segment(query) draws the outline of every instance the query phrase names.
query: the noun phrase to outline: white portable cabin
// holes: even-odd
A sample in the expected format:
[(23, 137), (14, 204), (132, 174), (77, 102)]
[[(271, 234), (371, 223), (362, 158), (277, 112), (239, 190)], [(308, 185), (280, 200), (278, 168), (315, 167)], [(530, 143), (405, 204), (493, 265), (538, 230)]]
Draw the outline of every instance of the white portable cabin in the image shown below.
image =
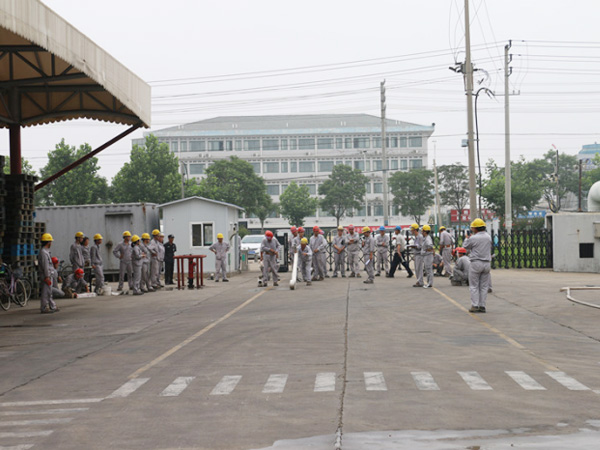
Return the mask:
[(166, 237), (171, 234), (175, 237), (174, 241), (177, 247), (176, 256), (190, 254), (207, 256), (203, 261), (205, 275), (215, 271), (215, 256), (209, 249), (210, 245), (217, 241), (217, 233), (223, 233), (224, 241), (230, 243), (230, 249), (227, 260), (227, 272), (237, 271), (240, 267), (239, 215), (244, 208), (231, 204), (195, 196), (159, 205), (162, 212), (163, 231)]
[(93, 236), (98, 233), (103, 236), (103, 243), (101, 247), (101, 253), (105, 274), (119, 273), (119, 261), (112, 253), (115, 246), (122, 241), (122, 233), (126, 230), (139, 235), (159, 228), (160, 221), (158, 205), (151, 203), (126, 203), (124, 204), (84, 205), (41, 207), (36, 208), (36, 222), (46, 222), (46, 231), (52, 234), (54, 241), (51, 248), (52, 255), (64, 260), (69, 264), (69, 249), (74, 240), (75, 233), (80, 231), (90, 238), (90, 247), (93, 243)]

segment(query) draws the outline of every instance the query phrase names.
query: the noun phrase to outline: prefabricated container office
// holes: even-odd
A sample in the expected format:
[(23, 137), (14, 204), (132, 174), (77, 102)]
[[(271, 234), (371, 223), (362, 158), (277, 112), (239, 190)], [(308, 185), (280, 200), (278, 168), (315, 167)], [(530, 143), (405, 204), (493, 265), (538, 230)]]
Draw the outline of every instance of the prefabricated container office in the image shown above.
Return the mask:
[(46, 232), (52, 234), (54, 240), (51, 249), (52, 255), (69, 263), (69, 249), (74, 240), (75, 233), (80, 231), (90, 238), (90, 245), (93, 245), (93, 236), (98, 233), (103, 236), (103, 243), (101, 249), (105, 274), (113, 274), (119, 272), (119, 261), (112, 253), (113, 249), (122, 239), (122, 233), (127, 230), (134, 234), (151, 233), (153, 229), (159, 229), (160, 224), (159, 209), (157, 204), (149, 203), (128, 203), (124, 204), (90, 205), (82, 205), (43, 207), (36, 208), (36, 222), (46, 222)]

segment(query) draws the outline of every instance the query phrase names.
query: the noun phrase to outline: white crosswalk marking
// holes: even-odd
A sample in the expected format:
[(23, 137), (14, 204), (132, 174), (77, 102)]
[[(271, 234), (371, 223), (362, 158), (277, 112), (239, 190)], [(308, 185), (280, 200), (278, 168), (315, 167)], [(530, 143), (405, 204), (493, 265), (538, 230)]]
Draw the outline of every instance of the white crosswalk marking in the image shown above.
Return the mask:
[(428, 372), (410, 372), (418, 389), (421, 390), (440, 390), (439, 386), (435, 381), (432, 375)]
[(591, 390), (589, 388), (573, 378), (567, 375), (561, 371), (547, 371), (546, 374), (565, 387), (570, 390), (580, 391)]
[(494, 390), (476, 371), (463, 372), (459, 371), (458, 373), (463, 379), (468, 386), (473, 390)]
[(336, 378), (336, 374), (332, 372), (327, 372), (323, 373), (318, 373), (316, 376), (314, 388), (314, 392), (322, 392), (335, 391)]
[(174, 380), (170, 385), (161, 392), (160, 396), (179, 396), (188, 386), (195, 378), (194, 376), (190, 377), (179, 377)]
[(20, 445), (4, 447), (6, 446), (0, 446), (0, 450), (28, 450), (34, 447), (35, 444), (22, 444)]
[(221, 380), (215, 387), (209, 395), (229, 395), (235, 388), (243, 376), (224, 376)]
[(45, 437), (51, 435), (53, 432), (53, 430), (43, 430), (45, 431), (40, 431), (18, 432), (0, 432), (0, 438), (20, 438), (41, 437)]
[(120, 387), (107, 397), (107, 399), (116, 398), (123, 398), (128, 396), (139, 388), (149, 380), (149, 378), (136, 378), (127, 382)]
[(71, 422), (74, 418), (50, 418), (48, 419), (21, 420), (6, 421), (2, 422), (0, 420), (0, 427), (4, 427), (13, 426), (17, 427), (22, 426), (38, 425), (42, 425), (63, 424)]
[(70, 399), (52, 400), (30, 401), (24, 401), (6, 402), (0, 403), (0, 407), (8, 407), (31, 406), (53, 405), (66, 404), (93, 403), (103, 402), (104, 398), (88, 398), (86, 399)]
[(382, 372), (364, 372), (364, 377), (365, 387), (367, 391), (387, 391), (387, 386)]
[(81, 412), (89, 410), (89, 408), (66, 408), (62, 409), (58, 409), (36, 410), (8, 411), (0, 411), (0, 416), (7, 416), (30, 415), (34, 415), (57, 414), (65, 414)]
[(262, 391), (264, 393), (283, 393), (284, 389), (287, 382), (288, 376), (287, 374), (273, 374), (269, 376), (269, 377)]
[(545, 390), (547, 389), (540, 384), (530, 376), (524, 372), (520, 371), (504, 371), (508, 375), (524, 389), (527, 390)]

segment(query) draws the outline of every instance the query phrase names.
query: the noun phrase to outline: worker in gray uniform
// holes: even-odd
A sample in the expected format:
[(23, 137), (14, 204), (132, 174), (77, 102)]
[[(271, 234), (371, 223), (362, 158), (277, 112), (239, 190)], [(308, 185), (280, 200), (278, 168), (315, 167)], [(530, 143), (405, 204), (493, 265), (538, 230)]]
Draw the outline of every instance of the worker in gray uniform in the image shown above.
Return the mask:
[(132, 253), (133, 280), (133, 295), (144, 295), (140, 288), (142, 272), (144, 254), (140, 246), (140, 237), (137, 235), (133, 235), (131, 239)]
[(451, 282), (453, 286), (459, 286), (468, 285), (470, 265), (470, 260), (466, 253), (466, 249), (462, 247), (457, 247), (456, 252), (458, 258), (455, 265), (452, 276), (450, 278)]
[(78, 267), (74, 272), (67, 276), (63, 283), (62, 289), (68, 296), (70, 291), (74, 298), (77, 298), (77, 294), (86, 293), (90, 291), (84, 278), (84, 270)]
[(421, 248), (421, 255), (423, 263), (423, 269), (427, 277), (427, 284), (422, 285), (425, 288), (429, 288), (433, 287), (434, 274), (433, 271), (434, 247), (433, 241), (431, 235), (431, 227), (428, 225), (423, 225), (422, 230), (423, 242)]
[(407, 247), (411, 249), (413, 256), (415, 268), (416, 282), (412, 287), (423, 287), (423, 260), (421, 254), (421, 250), (423, 242), (423, 237), (419, 230), (419, 226), (417, 223), (413, 223), (410, 228), (411, 232), (413, 236), (413, 243)]
[(312, 281), (320, 281), (324, 280), (325, 271), (323, 266), (322, 268), (322, 263), (321, 252), (325, 252), (327, 244), (324, 238), (320, 233), (320, 230), (318, 226), (313, 226), (313, 234), (309, 241), (309, 245), (313, 254), (313, 262), (312, 260), (313, 270), (314, 274), (313, 275)]
[(41, 240), (41, 248), (38, 254), (38, 269), (41, 282), (41, 291), (40, 295), (41, 305), (41, 314), (47, 314), (57, 312), (59, 311), (52, 297), (52, 263), (50, 250), (53, 240), (51, 233), (43, 233)]
[(151, 254), (149, 249), (150, 241), (150, 235), (147, 233), (143, 233), (141, 237), (141, 241), (139, 245), (142, 252), (145, 255), (142, 259), (142, 264), (141, 281), (140, 288), (142, 292), (155, 292), (155, 290), (152, 286), (151, 279), (150, 267), (151, 263)]
[(448, 277), (452, 275), (452, 249), (454, 242), (453, 238), (444, 226), (439, 227), (440, 232), (439, 247), (440, 252), (443, 262), (444, 272), (444, 276)]
[(308, 244), (309, 240), (303, 237), (300, 241), (300, 245), (298, 249), (299, 256), (298, 257), (298, 266), (302, 274), (304, 280), (306, 280), (306, 285), (309, 286), (311, 285), (311, 276), (312, 256), (312, 252)]
[(84, 236), (83, 232), (78, 231), (75, 235), (75, 242), (71, 244), (70, 248), (69, 257), (70, 262), (73, 270), (74, 271), (79, 268), (84, 268), (84, 260), (82, 251), (81, 242)]
[(401, 226), (395, 226), (394, 236), (393, 240), (395, 240), (395, 250), (390, 268), (389, 274), (386, 276), (389, 278), (393, 278), (396, 270), (399, 265), (402, 264), (406, 270), (408, 275), (406, 276), (409, 278), (413, 276), (413, 272), (410, 268), (408, 261), (404, 258), (406, 247), (406, 240), (402, 234)]
[(103, 238), (101, 234), (95, 234), (93, 238), (94, 242), (90, 249), (90, 261), (93, 272), (94, 270), (95, 284), (95, 293), (100, 294), (104, 286), (103, 264), (103, 260), (101, 256), (100, 245), (102, 244)]
[(275, 240), (273, 233), (269, 230), (265, 232), (265, 237), (261, 244), (260, 253), (261, 262), (263, 262), (263, 274), (262, 285), (267, 288), (270, 274), (273, 273), (273, 285), (278, 286), (279, 277), (278, 276), (278, 271), (279, 265), (278, 260), (280, 244), (276, 238)]
[(376, 276), (380, 276), (383, 268), (384, 274), (387, 276), (389, 272), (389, 236), (386, 232), (385, 226), (379, 226), (379, 232), (375, 238), (376, 252)]
[[(298, 227), (297, 232), (295, 236), (292, 240), (292, 257), (294, 253), (295, 254), (300, 247), (302, 238), (306, 238), (304, 237), (305, 231), (303, 227)], [(297, 272), (297, 281), (303, 281), (303, 277), (302, 272), (300, 269), (300, 264), (298, 261)], [(292, 261), (293, 263), (293, 258)]]
[(59, 261), (57, 257), (52, 257), (51, 259), (53, 267), (52, 272), (52, 299), (60, 298), (64, 298), (65, 294), (61, 287), (59, 283), (62, 283), (62, 279), (60, 276), (58, 269), (59, 265)]
[(230, 247), (229, 243), (224, 242), (224, 237), (222, 233), (217, 233), (217, 242), (213, 243), (209, 248), (215, 255), (215, 282), (219, 282), (219, 277), (221, 277), (224, 282), (228, 282), (227, 275), (227, 253)]
[(349, 225), (348, 228), (346, 249), (348, 254), (348, 264), (350, 272), (351, 272), (349, 277), (353, 278), (354, 277), (360, 278), (359, 258), (360, 246), (360, 236), (356, 233), (353, 225)]
[(324, 275), (324, 278), (329, 278), (328, 271), (327, 256), (328, 240), (325, 236), (324, 230), (320, 229), (319, 228), (319, 232), (322, 237), (323, 237), (325, 244), (323, 251), (320, 251), (320, 259), (321, 267), (323, 271)]
[(123, 233), (123, 241), (116, 246), (113, 251), (113, 255), (120, 260), (119, 267), (119, 279), (117, 291), (122, 291), (125, 279), (125, 275), (127, 275), (127, 279), (130, 289), (133, 289), (133, 272), (131, 258), (131, 247), (130, 242), (131, 234), (128, 230)]
[(463, 246), (469, 253), (470, 262), (469, 275), (469, 282), (471, 301), (471, 307), (468, 312), (477, 313), (485, 313), (487, 296), (490, 283), (491, 258), (492, 240), (486, 229), (486, 223), (481, 219), (477, 218), (470, 225), (473, 234), (463, 242)]
[(160, 275), (160, 265), (159, 261), (160, 241), (159, 243), (160, 236), (160, 232), (157, 228), (152, 231), (152, 239), (150, 243), (147, 247), (150, 252), (151, 257), (150, 270), (150, 280), (151, 284), (154, 289), (159, 289), (160, 280), (159, 282)]
[(156, 276), (157, 286), (156, 284), (155, 289), (165, 287), (160, 281), (160, 275), (163, 270), (165, 255), (164, 239), (165, 235), (161, 232), (158, 237), (157, 254), (157, 260), (158, 264)]
[(337, 229), (337, 235), (333, 239), (332, 243), (333, 247), (334, 263), (333, 277), (336, 278), (338, 270), (340, 271), (341, 277), (345, 277), (346, 253), (345, 251), (347, 243), (347, 239), (345, 235), (343, 226), (339, 225)]
[(363, 283), (368, 284), (373, 284), (374, 282), (375, 271), (374, 266), (374, 260), (376, 248), (375, 241), (371, 235), (371, 229), (365, 226), (362, 231), (363, 231), (364, 238), (362, 242), (363, 259), (365, 264), (365, 270), (367, 273), (367, 280), (364, 280)]

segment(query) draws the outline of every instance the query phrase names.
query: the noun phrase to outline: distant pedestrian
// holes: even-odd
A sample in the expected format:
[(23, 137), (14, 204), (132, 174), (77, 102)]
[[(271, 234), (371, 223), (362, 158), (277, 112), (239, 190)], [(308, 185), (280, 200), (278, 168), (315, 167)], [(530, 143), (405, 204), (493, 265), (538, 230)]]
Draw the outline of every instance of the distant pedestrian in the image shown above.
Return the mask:
[(128, 230), (123, 233), (123, 241), (116, 246), (113, 251), (113, 255), (119, 259), (119, 279), (117, 291), (122, 291), (125, 279), (125, 275), (127, 275), (127, 279), (130, 289), (133, 290), (133, 272), (131, 254), (131, 247), (130, 242), (131, 234)]
[(278, 261), (280, 244), (269, 229), (265, 234), (265, 237), (261, 243), (260, 254), (261, 261), (263, 264), (263, 276), (262, 285), (267, 288), (270, 274), (271, 272), (273, 276), (273, 285), (278, 286), (279, 277), (278, 276), (278, 271), (279, 265)]
[(367, 280), (363, 281), (363, 283), (368, 284), (373, 284), (374, 282), (375, 271), (374, 266), (374, 260), (376, 248), (375, 247), (375, 242), (371, 235), (371, 229), (366, 226), (362, 229), (364, 237), (362, 244), (363, 258), (365, 265), (365, 270), (367, 273)]
[(423, 242), (423, 237), (419, 230), (419, 226), (417, 223), (413, 223), (410, 228), (413, 238), (413, 243), (409, 247), (413, 254), (414, 264), (415, 268), (416, 282), (412, 287), (423, 287), (423, 259), (421, 253), (422, 246)]
[(141, 237), (141, 241), (139, 245), (141, 250), (144, 255), (142, 259), (142, 263), (141, 282), (140, 288), (143, 293), (150, 292), (156, 292), (152, 285), (151, 280), (150, 266), (151, 262), (151, 256), (149, 248), (150, 242), (150, 235), (147, 233), (143, 233)]
[(440, 239), (439, 244), (440, 254), (443, 260), (444, 276), (452, 276), (452, 268), (451, 264), (452, 256), (452, 249), (454, 242), (454, 240), (450, 234), (443, 225), (439, 228), (440, 232)]
[(492, 239), (486, 230), (486, 223), (481, 219), (477, 218), (471, 224), (471, 230), (473, 234), (463, 242), (463, 247), (469, 251), (470, 264), (469, 273), (469, 282), (471, 298), (471, 307), (468, 312), (477, 313), (485, 313), (488, 290), (490, 289), (490, 280)]
[(164, 246), (165, 253), (164, 257), (165, 269), (165, 285), (173, 285), (174, 263), (174, 258), (177, 251), (177, 247), (174, 241), (174, 235), (170, 234), (168, 237), (168, 242)]
[(313, 226), (313, 235), (308, 242), (312, 252), (313, 262), (312, 260), (313, 272), (313, 276), (312, 281), (324, 281), (325, 270), (322, 265), (323, 261), (320, 255), (326, 251), (327, 244), (324, 238), (321, 234), (318, 226)]
[(103, 238), (101, 234), (94, 234), (94, 243), (90, 250), (90, 260), (91, 266), (94, 272), (95, 282), (95, 292), (100, 295), (104, 286), (103, 261), (100, 250), (100, 246), (103, 242)]
[(332, 247), (333, 247), (334, 263), (333, 278), (337, 277), (338, 270), (340, 271), (341, 277), (345, 277), (345, 272), (346, 260), (345, 262), (347, 239), (345, 235), (343, 226), (338, 226), (337, 235), (333, 238)]
[(62, 279), (60, 275), (58, 270), (59, 266), (59, 261), (57, 257), (52, 257), (51, 259), (53, 267), (52, 274), (52, 298), (55, 299), (60, 298), (64, 298), (65, 294), (61, 287)]
[(406, 244), (406, 240), (402, 234), (402, 230), (400, 226), (396, 226), (394, 240), (395, 238), (395, 249), (393, 259), (391, 264), (389, 273), (386, 277), (393, 278), (396, 270), (400, 263), (406, 269), (408, 278), (412, 278), (413, 274), (408, 262), (405, 258)]
[(217, 233), (217, 242), (213, 243), (209, 248), (215, 255), (215, 282), (219, 282), (219, 277), (221, 277), (224, 282), (228, 282), (227, 273), (227, 254), (230, 248), (230, 244), (224, 241), (224, 237), (222, 233)]
[(41, 291), (40, 295), (41, 305), (41, 314), (47, 314), (60, 311), (52, 297), (52, 263), (50, 250), (53, 240), (53, 236), (49, 233), (42, 234), (41, 243), (41, 248), (38, 254), (38, 269), (41, 282)]
[(374, 237), (376, 248), (376, 276), (380, 276), (382, 270), (387, 277), (389, 270), (389, 236), (386, 232), (385, 226), (379, 226), (379, 232), (375, 238)]
[(358, 233), (355, 233), (355, 228), (351, 223), (348, 227), (347, 240), (347, 244), (346, 248), (348, 255), (348, 264), (350, 272), (350, 278), (356, 277), (361, 278), (359, 265), (360, 241), (360, 237)]
[(303, 237), (300, 241), (300, 246), (298, 249), (299, 254), (298, 258), (298, 265), (307, 286), (311, 286), (311, 274), (312, 256), (312, 252), (308, 244), (308, 239)]
[(84, 261), (81, 243), (84, 236), (83, 232), (80, 231), (75, 234), (75, 242), (71, 244), (69, 255), (69, 260), (73, 271), (79, 268), (84, 268)]
[(133, 295), (143, 295), (143, 292), (141, 290), (141, 282), (143, 262), (145, 255), (140, 246), (140, 237), (137, 235), (133, 235), (131, 239), (132, 253), (133, 282)]
[(427, 284), (424, 284), (423, 288), (429, 288), (433, 287), (433, 282), (434, 278), (433, 271), (433, 256), (434, 248), (433, 241), (430, 235), (431, 231), (431, 227), (428, 225), (423, 225), (422, 230), (423, 242), (421, 248), (421, 255), (423, 263), (423, 269), (427, 277)]

